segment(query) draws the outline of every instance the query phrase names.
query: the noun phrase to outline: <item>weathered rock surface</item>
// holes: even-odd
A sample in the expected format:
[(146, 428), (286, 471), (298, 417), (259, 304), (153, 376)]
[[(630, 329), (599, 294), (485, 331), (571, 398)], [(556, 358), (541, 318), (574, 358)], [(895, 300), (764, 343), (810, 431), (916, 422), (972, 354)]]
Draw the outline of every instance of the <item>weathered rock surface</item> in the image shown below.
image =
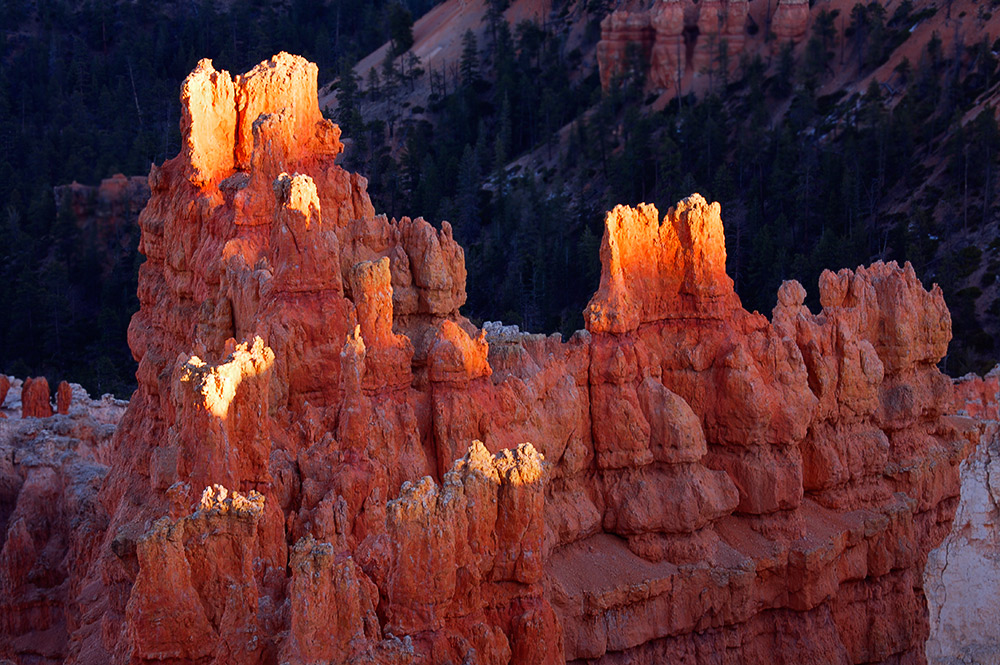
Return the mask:
[(807, 29), (810, 7), (808, 0), (778, 0), (771, 26), (772, 30), (779, 41), (800, 40), (805, 36)]
[[(750, 7), (748, 0), (656, 0), (648, 10), (619, 9), (609, 14), (601, 23), (601, 38), (597, 46), (597, 59), (602, 87), (607, 91), (615, 77), (627, 74), (646, 74), (649, 87), (656, 91), (678, 90), (693, 78), (708, 75), (726, 65), (732, 72), (748, 47), (748, 30)], [(770, 25), (778, 44), (800, 40), (806, 35), (810, 9), (808, 0), (778, 0)], [(758, 35), (756, 48), (765, 48), (764, 33), (754, 30)]]
[[(75, 627), (75, 604), (81, 594), (79, 569), (102, 540), (107, 524), (106, 512), (99, 504), (99, 489), (110, 464), (111, 439), (127, 405), (108, 396), (93, 402), (78, 385), (69, 415), (21, 418), (14, 412), (0, 422), (0, 657), (14, 658), (16, 662), (60, 662), (68, 655), (68, 639)], [(8, 401), (14, 401), (21, 382), (15, 381)]]
[(69, 383), (65, 381), (61, 381), (57, 388), (56, 395), (57, 413), (65, 415), (68, 414), (73, 398), (73, 390)]
[[(602, 87), (607, 90), (613, 77), (627, 73), (630, 64), (629, 59), (629, 48), (635, 49), (635, 62), (643, 66), (648, 63), (659, 32), (659, 27), (654, 31), (649, 12), (620, 10), (611, 13), (601, 21), (602, 38), (596, 48)], [(668, 2), (668, 5), (676, 4)]]
[(46, 418), (53, 414), (50, 389), (46, 377), (29, 377), (24, 381), (21, 392), (22, 417), (31, 417)]
[(95, 229), (102, 237), (106, 235), (111, 236), (121, 232), (142, 210), (149, 198), (149, 190), (147, 178), (143, 176), (128, 177), (120, 173), (102, 180), (98, 186), (89, 186), (74, 182), (68, 185), (57, 186), (53, 190), (56, 205), (58, 209), (68, 209), (80, 225), (95, 224)]
[(727, 273), (720, 208), (693, 194), (661, 217), (653, 206), (618, 207), (606, 218), (601, 286), (586, 310), (587, 328), (566, 341), (488, 322), (481, 331), (458, 313), (465, 300), (465, 258), (448, 225), (376, 216), (361, 178), (336, 166), (340, 130), (317, 113), (315, 65), (282, 53), (237, 78), (202, 61), (183, 84), (182, 151), (150, 174), (152, 197), (141, 217), (140, 307), (128, 331), (139, 384), (109, 446), (102, 438), (70, 471), (71, 454), (37, 468), (27, 457), (3, 456), (1, 581), (7, 594), (0, 655), (35, 662), (357, 663), (769, 662), (907, 662), (920, 659), (929, 629), (921, 577), (927, 553), (948, 533), (958, 498), (958, 467), (982, 433), (980, 421), (954, 414), (952, 384), (935, 369), (950, 340), (950, 319), (939, 289), (925, 291), (909, 267), (881, 264), (821, 277), (821, 313), (808, 311), (802, 285), (783, 284), (772, 319), (743, 310)]
[(980, 446), (961, 465), (961, 500), (952, 529), (939, 547), (930, 552), (924, 576), (930, 619), (930, 634), (926, 650), (927, 661), (933, 665), (1000, 662), (1000, 539), (1000, 425), (997, 421), (998, 394), (997, 375), (995, 370), (984, 379), (965, 377), (956, 383), (959, 406), (971, 413), (979, 411), (988, 422)]
[(69, 214), (80, 231), (80, 236), (87, 243), (91, 243), (104, 278), (108, 277), (115, 265), (134, 256), (133, 248), (138, 236), (137, 218), (151, 196), (146, 176), (126, 177), (120, 173), (101, 181), (97, 187), (75, 183), (54, 187), (53, 191), (58, 214)]
[(4, 405), (9, 391), (11, 387), (11, 382), (8, 376), (4, 375), (0, 375), (0, 408)]

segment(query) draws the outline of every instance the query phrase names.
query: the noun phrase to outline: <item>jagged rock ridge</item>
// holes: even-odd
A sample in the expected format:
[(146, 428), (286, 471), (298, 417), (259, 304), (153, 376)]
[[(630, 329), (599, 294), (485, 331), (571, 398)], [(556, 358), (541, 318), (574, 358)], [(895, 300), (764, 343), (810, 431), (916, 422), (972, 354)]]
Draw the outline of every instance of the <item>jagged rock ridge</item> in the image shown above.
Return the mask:
[[(586, 310), (587, 328), (566, 341), (491, 323), (478, 330), (458, 312), (465, 300), (465, 258), (448, 225), (376, 216), (361, 178), (336, 166), (340, 130), (318, 113), (315, 65), (283, 53), (239, 77), (217, 71), (204, 59), (182, 85), (182, 154), (150, 172), (151, 199), (142, 216), (140, 304), (129, 330), (139, 386), (102, 460), (107, 474), (77, 495), (52, 494), (56, 533), (77, 534), (54, 544), (7, 528), (0, 561), (6, 616), (33, 618), (4, 623), (1, 654), (50, 662), (436, 663), (709, 662), (734, 657), (740, 662), (872, 662), (919, 658), (929, 629), (920, 576), (928, 553), (948, 531), (958, 498), (958, 464), (978, 440), (978, 421), (948, 414), (952, 384), (935, 368), (950, 340), (950, 319), (939, 290), (925, 291), (910, 268), (888, 263), (822, 275), (820, 314), (808, 312), (800, 284), (783, 284), (772, 320), (744, 311), (727, 275), (720, 208), (693, 194), (661, 217), (653, 206), (618, 207), (606, 218), (600, 288)], [(59, 584), (37, 595), (49, 561), (40, 552), (73, 552)], [(30, 516), (37, 493), (10, 481), (3, 505)], [(15, 455), (4, 478), (25, 474)]]

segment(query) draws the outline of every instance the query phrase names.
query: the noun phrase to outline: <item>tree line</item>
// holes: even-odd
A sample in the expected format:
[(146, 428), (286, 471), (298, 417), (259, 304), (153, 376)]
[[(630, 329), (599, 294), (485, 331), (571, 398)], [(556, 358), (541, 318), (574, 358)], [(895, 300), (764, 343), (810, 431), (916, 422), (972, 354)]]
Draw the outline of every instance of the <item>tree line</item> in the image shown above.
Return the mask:
[[(694, 191), (723, 203), (730, 271), (746, 308), (769, 312), (782, 279), (800, 279), (815, 311), (818, 272), (885, 259), (910, 260), (925, 283), (940, 282), (952, 311), (955, 339), (945, 367), (950, 373), (988, 369), (997, 358), (993, 337), (1000, 323), (1000, 302), (991, 295), (1000, 266), (995, 175), (1000, 142), (994, 109), (982, 106), (982, 93), (997, 86), (997, 42), (930, 39), (914, 62), (903, 60), (887, 80), (874, 80), (863, 93), (820, 93), (835, 71), (847, 67), (860, 79), (880, 67), (926, 13), (905, 0), (888, 16), (880, 3), (858, 3), (847, 16), (821, 11), (803, 48), (778, 47), (773, 57), (747, 57), (719, 47), (707, 95), (687, 95), (654, 112), (640, 59), (604, 92), (589, 61), (610, 3), (558, 3), (546, 21), (507, 24), (504, 0), (490, 0), (484, 30), (464, 34), (461, 60), (444, 70), (421, 62), (411, 54), (413, 18), (430, 8), (432, 1), (236, 3), (226, 10), (213, 3), (31, 3), (15, 0), (0, 7), (4, 46), (0, 67), (0, 217), (8, 241), (0, 245), (0, 308), (10, 313), (0, 325), (0, 370), (19, 376), (44, 374), (81, 382), (94, 393), (109, 391), (125, 396), (134, 384), (134, 367), (124, 337), (135, 302), (137, 233), (121, 239), (122, 251), (108, 260), (52, 197), (52, 186), (75, 180), (92, 184), (116, 172), (141, 173), (179, 151), (177, 85), (201, 57), (214, 57), (217, 66), (240, 72), (280, 50), (302, 53), (319, 64), (321, 81), (338, 77), (338, 107), (334, 115), (351, 144), (344, 167), (366, 174), (376, 209), (392, 216), (422, 215), (437, 224), (448, 219), (465, 250), (469, 276), (466, 315), (477, 321), (498, 318), (533, 331), (570, 333), (583, 325), (581, 311), (599, 282), (598, 250), (604, 211), (619, 203), (655, 202), (661, 211)], [(355, 76), (353, 63), (388, 40), (390, 57), (371, 71)], [(420, 85), (430, 90), (426, 109), (409, 106), (407, 94)], [(569, 46), (570, 27), (584, 21), (583, 42)]]

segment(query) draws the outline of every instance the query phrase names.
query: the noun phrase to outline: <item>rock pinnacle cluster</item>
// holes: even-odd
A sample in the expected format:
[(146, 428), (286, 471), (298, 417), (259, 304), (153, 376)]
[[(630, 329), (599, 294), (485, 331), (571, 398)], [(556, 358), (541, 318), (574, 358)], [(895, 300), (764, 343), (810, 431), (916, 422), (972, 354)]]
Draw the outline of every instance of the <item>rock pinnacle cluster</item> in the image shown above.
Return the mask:
[[(319, 113), (316, 65), (283, 53), (235, 78), (203, 59), (182, 85), (182, 152), (150, 173), (151, 200), (141, 216), (140, 308), (128, 329), (139, 385), (114, 429), (86, 430), (82, 413), (44, 418), (5, 421), (0, 479), (0, 656), (26, 663), (458, 664), (920, 662), (929, 632), (922, 577), (928, 554), (948, 534), (959, 499), (959, 466), (983, 434), (981, 420), (954, 413), (952, 382), (936, 368), (951, 338), (951, 320), (939, 289), (925, 290), (909, 265), (884, 264), (823, 274), (818, 287), (823, 310), (812, 314), (798, 282), (783, 283), (771, 318), (744, 310), (725, 271), (726, 253), (720, 206), (694, 194), (662, 214), (652, 206), (618, 207), (606, 215), (600, 287), (585, 311), (586, 328), (566, 340), (488, 322), (480, 329), (459, 313), (465, 301), (466, 259), (448, 224), (376, 215), (363, 178), (339, 167), (340, 129)], [(36, 422), (72, 423), (29, 456)]]

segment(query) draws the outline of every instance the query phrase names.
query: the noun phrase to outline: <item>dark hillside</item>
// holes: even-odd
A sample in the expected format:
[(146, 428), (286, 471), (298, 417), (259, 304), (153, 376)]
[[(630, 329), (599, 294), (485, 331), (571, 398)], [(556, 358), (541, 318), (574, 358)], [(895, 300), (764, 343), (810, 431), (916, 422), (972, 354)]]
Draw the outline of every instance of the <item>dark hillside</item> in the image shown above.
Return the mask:
[[(722, 202), (731, 274), (746, 308), (768, 313), (781, 280), (799, 279), (814, 299), (819, 272), (883, 260), (911, 261), (924, 283), (940, 282), (953, 315), (954, 340), (943, 368), (953, 374), (990, 369), (1000, 356), (1000, 207), (997, 202), (1000, 138), (997, 122), (1000, 1), (814, 2), (804, 37), (786, 44), (748, 20), (743, 52), (719, 50), (705, 69), (686, 72), (681, 96), (655, 89), (641, 48), (626, 49), (626, 67), (602, 90), (596, 57), (604, 20), (618, 5), (600, 0), (571, 2), (532, 0), (301, 2), (278, 3), (6, 2), (0, 9), (0, 180), (1, 276), (0, 372), (81, 381), (90, 391), (128, 394), (135, 380), (124, 333), (136, 305), (137, 237), (133, 223), (139, 204), (113, 204), (113, 234), (86, 218), (88, 207), (54, 195), (54, 188), (76, 181), (92, 188), (116, 173), (139, 175), (178, 152), (178, 85), (200, 57), (212, 57), (217, 67), (242, 72), (281, 49), (302, 54), (319, 64), (321, 81), (332, 81), (329, 114), (341, 124), (349, 146), (345, 165), (368, 176), (375, 208), (390, 215), (421, 214), (434, 223), (449, 220), (465, 250), (469, 273), (466, 315), (478, 321), (498, 318), (534, 331), (569, 333), (582, 326), (581, 312), (596, 286), (602, 215), (616, 203), (654, 202), (662, 211), (692, 191)], [(412, 21), (434, 7), (435, 25)], [(760, 15), (760, 0), (752, 0), (750, 20)], [(650, 2), (631, 2), (628, 8), (642, 12)]]

